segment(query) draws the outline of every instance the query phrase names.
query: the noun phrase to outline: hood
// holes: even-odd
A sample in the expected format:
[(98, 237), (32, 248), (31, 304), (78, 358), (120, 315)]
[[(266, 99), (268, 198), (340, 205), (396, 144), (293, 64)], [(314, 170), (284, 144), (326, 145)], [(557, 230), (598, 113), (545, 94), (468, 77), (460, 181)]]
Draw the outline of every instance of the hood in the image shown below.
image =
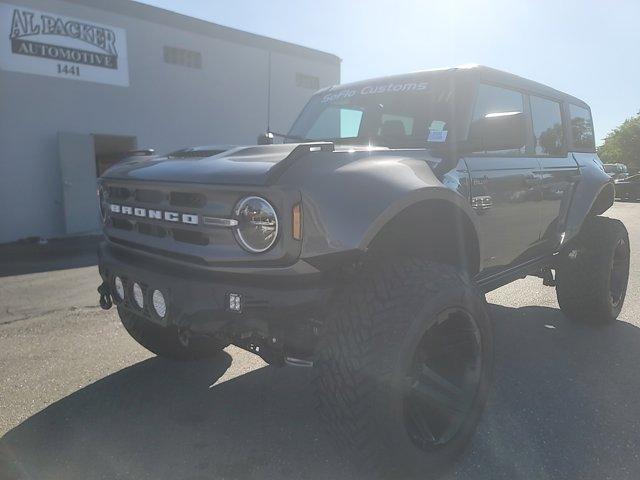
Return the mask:
[(165, 156), (143, 157), (132, 157), (113, 166), (104, 173), (101, 178), (123, 180), (196, 183), (207, 184), (261, 185), (269, 184), (290, 164), (302, 156), (315, 151), (333, 149), (333, 144), (324, 142), (300, 144), (284, 144), (240, 147), (224, 146), (200, 147), (181, 150)]

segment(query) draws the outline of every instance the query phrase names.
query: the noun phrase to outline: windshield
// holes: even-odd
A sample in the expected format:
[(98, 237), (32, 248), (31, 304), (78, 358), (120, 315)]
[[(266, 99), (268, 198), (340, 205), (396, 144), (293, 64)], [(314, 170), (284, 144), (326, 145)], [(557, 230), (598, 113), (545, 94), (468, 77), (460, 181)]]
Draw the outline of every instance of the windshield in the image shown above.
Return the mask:
[(445, 143), (450, 136), (449, 127), (452, 105), (450, 88), (440, 88), (428, 81), (408, 81), (403, 81), (367, 84), (363, 86), (346, 87), (321, 93), (312, 98), (294, 124), (289, 134), (294, 139), (323, 140), (346, 144), (367, 144), (399, 148), (413, 148)]

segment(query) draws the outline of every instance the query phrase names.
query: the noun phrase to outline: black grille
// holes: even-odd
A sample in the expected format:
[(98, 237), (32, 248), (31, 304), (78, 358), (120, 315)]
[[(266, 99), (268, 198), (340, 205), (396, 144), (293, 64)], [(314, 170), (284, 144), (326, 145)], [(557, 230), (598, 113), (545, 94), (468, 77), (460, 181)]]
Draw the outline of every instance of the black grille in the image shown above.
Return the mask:
[(174, 206), (183, 207), (201, 208), (205, 206), (206, 202), (206, 198), (203, 194), (187, 192), (170, 192), (170, 204)]
[(165, 196), (162, 191), (155, 190), (137, 189), (134, 196), (136, 200), (140, 202), (151, 203), (158, 203), (162, 202)]
[(173, 238), (177, 241), (196, 245), (205, 246), (209, 244), (209, 237), (197, 231), (187, 230), (175, 228), (173, 230), (172, 228)]
[(136, 226), (139, 233), (146, 235), (154, 236), (159, 238), (166, 237), (167, 233), (166, 229), (160, 226), (141, 222), (138, 222)]
[(119, 218), (112, 218), (112, 224), (114, 228), (123, 230), (130, 231), (133, 229), (133, 223), (128, 220)]
[(110, 199), (113, 199), (124, 200), (130, 197), (131, 193), (131, 192), (128, 188), (120, 187), (109, 187), (108, 190), (108, 194)]

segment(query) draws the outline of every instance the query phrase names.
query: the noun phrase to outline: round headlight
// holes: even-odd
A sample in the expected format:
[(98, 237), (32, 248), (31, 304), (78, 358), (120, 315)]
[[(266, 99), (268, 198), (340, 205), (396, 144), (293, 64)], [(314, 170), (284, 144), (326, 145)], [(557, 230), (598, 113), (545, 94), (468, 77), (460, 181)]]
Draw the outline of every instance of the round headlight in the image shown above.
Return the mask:
[(152, 296), (152, 300), (154, 309), (157, 315), (162, 318), (166, 315), (166, 303), (163, 294), (158, 290), (154, 290)]
[(252, 253), (259, 253), (264, 252), (273, 246), (277, 239), (279, 226), (277, 216), (274, 208), (263, 198), (253, 196), (242, 199), (237, 205), (235, 209), (235, 218), (239, 222), (235, 232), (238, 241), (243, 248)]
[(116, 276), (114, 280), (114, 283), (116, 294), (119, 300), (124, 300), (125, 292), (124, 286), (121, 278), (117, 276)]
[(135, 302), (140, 309), (144, 309), (144, 297), (143, 292), (141, 287), (138, 283), (134, 283), (133, 286), (133, 295)]

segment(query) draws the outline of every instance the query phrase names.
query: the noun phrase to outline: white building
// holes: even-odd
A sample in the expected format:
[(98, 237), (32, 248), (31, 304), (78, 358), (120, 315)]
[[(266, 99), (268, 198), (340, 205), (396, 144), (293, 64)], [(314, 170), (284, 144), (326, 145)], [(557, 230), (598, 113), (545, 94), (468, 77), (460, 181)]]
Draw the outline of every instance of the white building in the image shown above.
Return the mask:
[(97, 230), (97, 217), (86, 213), (95, 211), (95, 176), (128, 151), (151, 148), (160, 153), (195, 145), (254, 143), (258, 134), (265, 131), (269, 115), (272, 131), (287, 131), (300, 109), (316, 89), (340, 82), (340, 59), (335, 55), (236, 30), (127, 0), (11, 0), (10, 4), (0, 0), (0, 206), (0, 244), (30, 236), (55, 237)]

